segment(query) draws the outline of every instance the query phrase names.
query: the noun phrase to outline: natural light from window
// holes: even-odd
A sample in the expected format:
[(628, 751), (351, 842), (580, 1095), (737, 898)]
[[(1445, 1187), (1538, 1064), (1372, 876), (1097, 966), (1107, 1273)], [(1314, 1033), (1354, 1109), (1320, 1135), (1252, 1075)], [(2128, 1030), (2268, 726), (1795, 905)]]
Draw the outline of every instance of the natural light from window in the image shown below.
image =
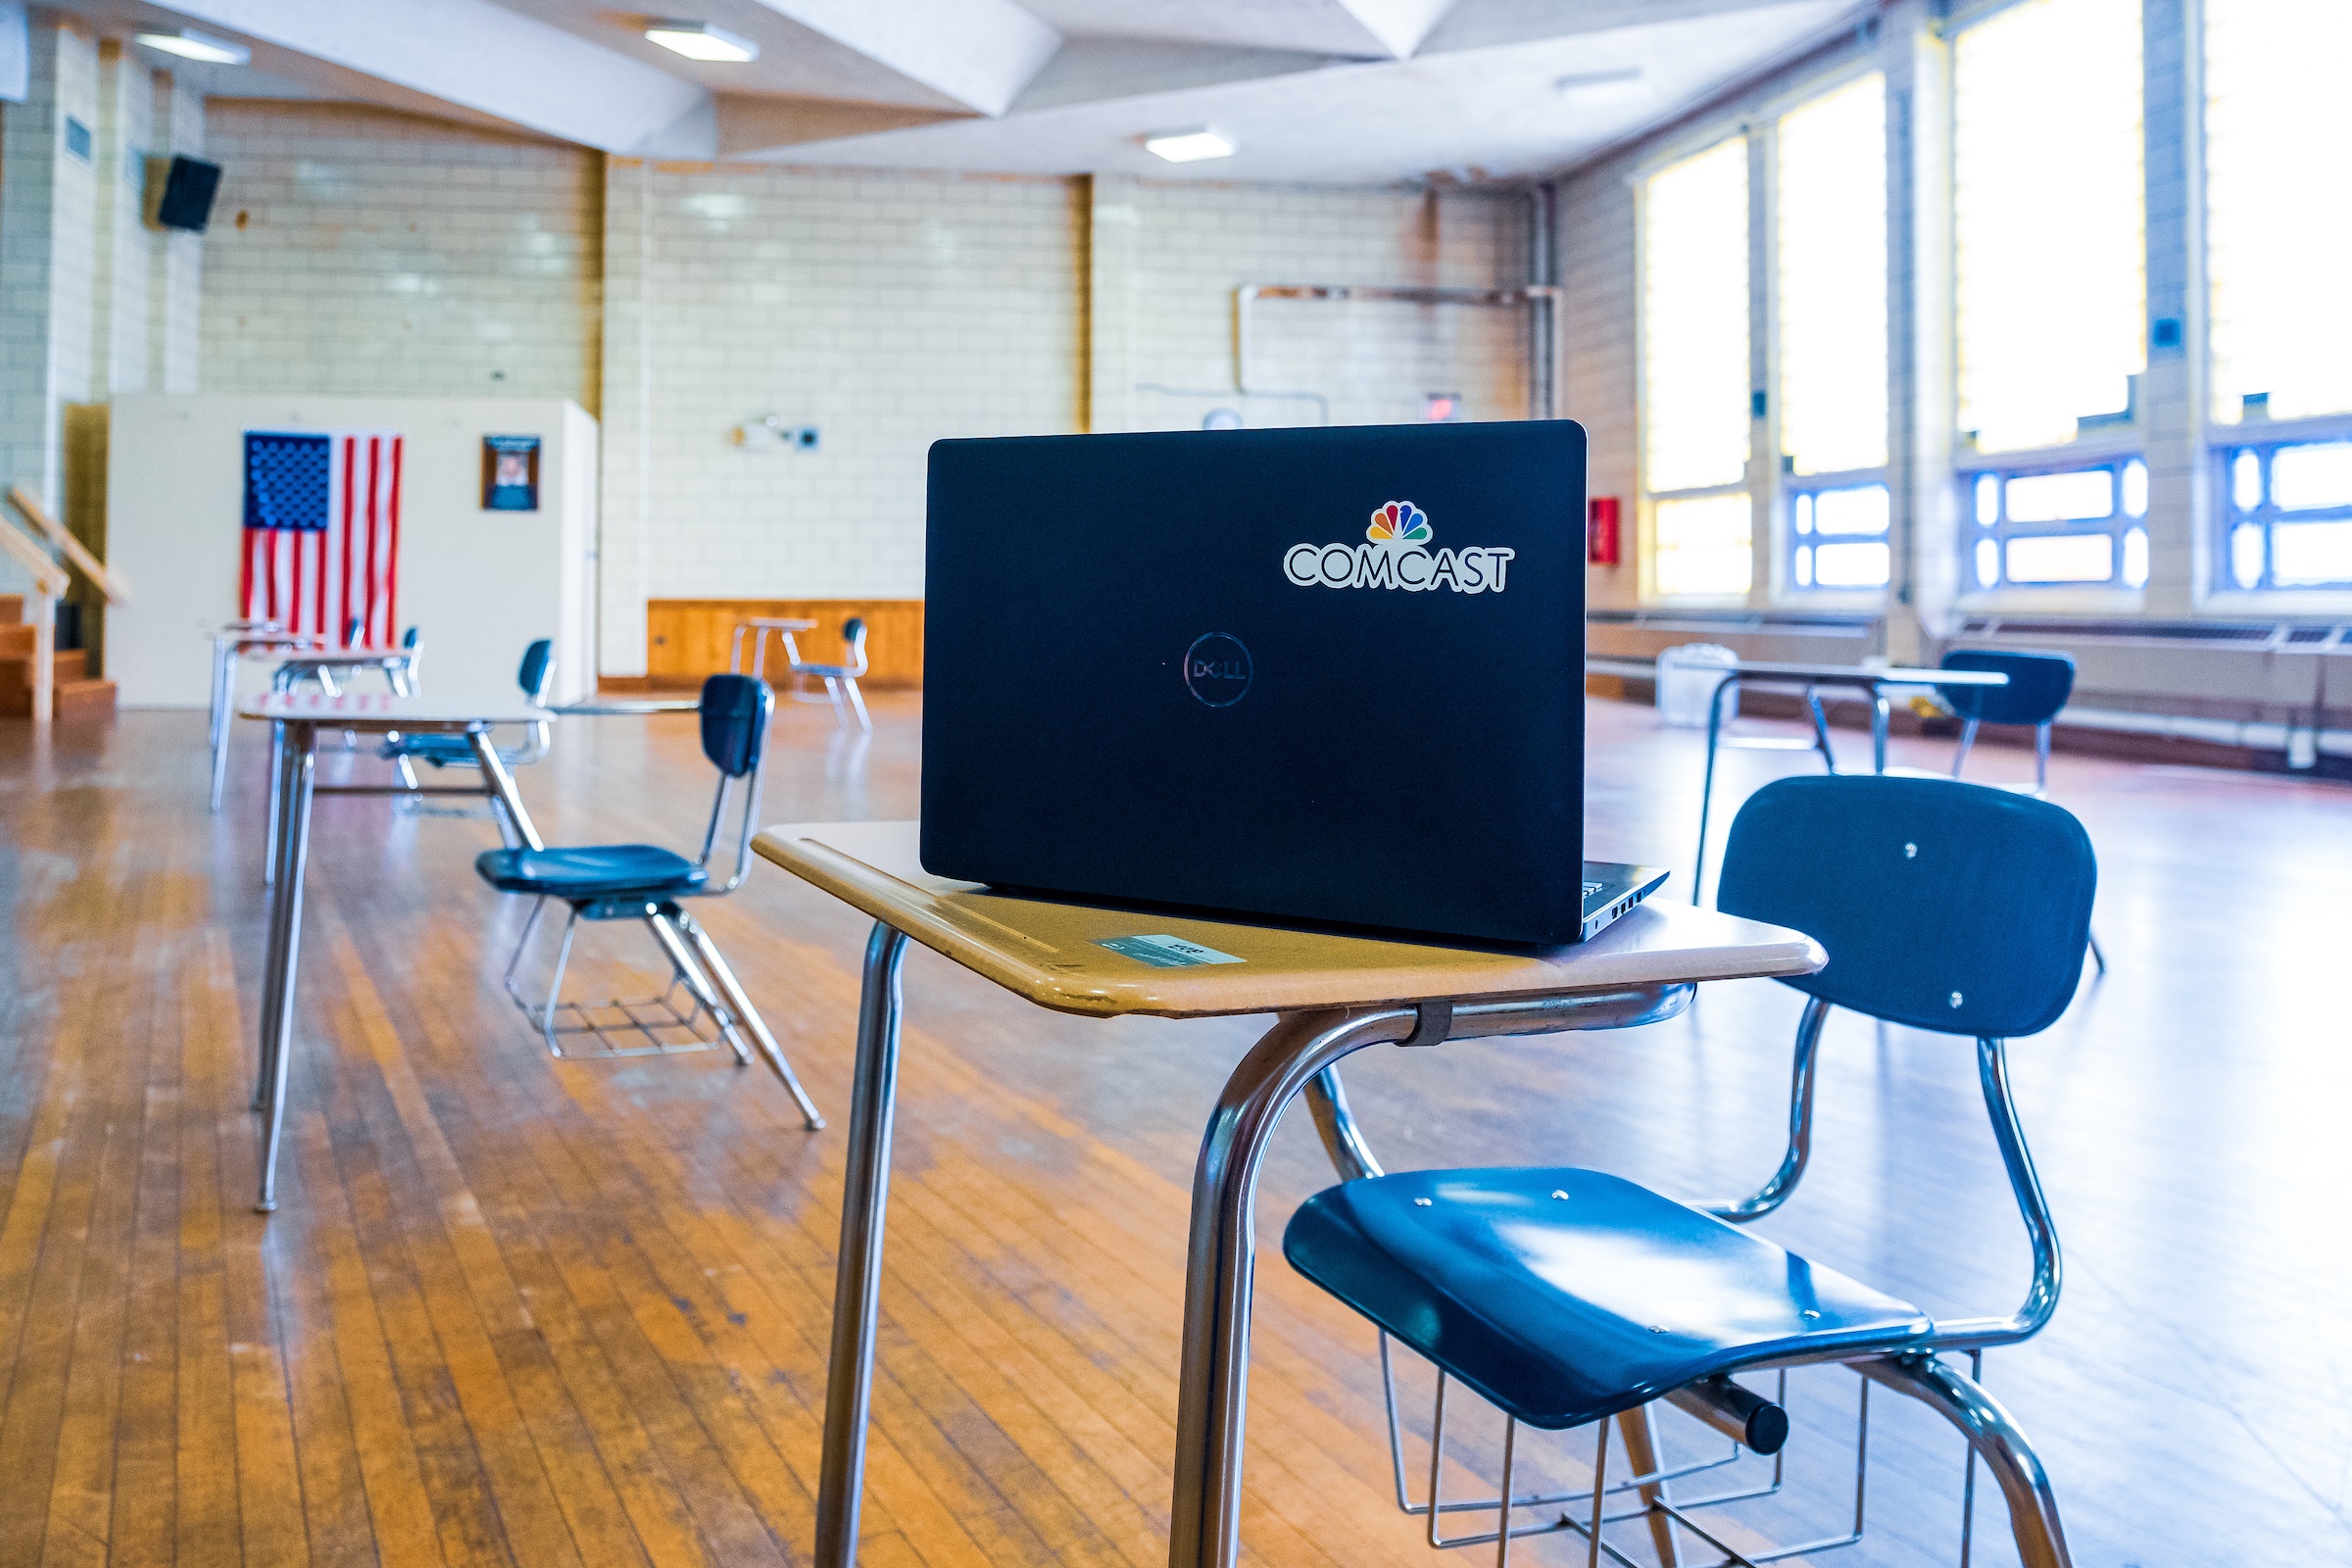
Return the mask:
[(1745, 491), (1693, 498), (1662, 500), (1655, 504), (1655, 549), (1653, 558), (1656, 592), (1661, 595), (1744, 596), (1752, 581), (1752, 503)]
[(2345, 63), (2352, 58), (2352, 5), (2333, 0), (2205, 0), (2207, 217), (2214, 419), (2225, 424), (2252, 417), (2292, 418), (2352, 412), (2352, 290), (2346, 287), (2346, 266), (2352, 262), (2352, 203), (2343, 198), (2343, 172), (2352, 167), (2352, 122), (2343, 100)]
[[(2078, 435), (2078, 419), (2123, 415), (2130, 406), (2128, 377), (2144, 368), (2145, 299), (2141, 15), (2138, 0), (2026, 0), (1959, 32), (1955, 44), (1955, 182), (1960, 429), (1975, 431), (1979, 451), (2009, 451), (2064, 444)], [(2287, 144), (2278, 150), (2308, 172), (2301, 149)]]
[(1784, 117), (1779, 123), (1777, 168), (1779, 415), (1782, 446), (1798, 475), (1878, 468), (1886, 464), (1887, 435), (1886, 124), (1885, 78), (1875, 73), (1828, 93)]
[(1748, 288), (1748, 156), (1745, 136), (1735, 136), (1658, 172), (1647, 181), (1644, 204), (1642, 332), (1645, 487), (1652, 494), (1741, 483), (1750, 453)]

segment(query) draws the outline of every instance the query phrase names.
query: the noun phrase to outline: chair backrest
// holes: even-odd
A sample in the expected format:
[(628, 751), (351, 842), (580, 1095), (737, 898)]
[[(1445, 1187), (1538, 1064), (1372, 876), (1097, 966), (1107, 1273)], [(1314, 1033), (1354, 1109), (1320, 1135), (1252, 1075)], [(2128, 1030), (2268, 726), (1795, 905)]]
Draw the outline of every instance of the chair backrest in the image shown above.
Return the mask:
[(1990, 1038), (2030, 1036), (2054, 1023), (2072, 998), (2082, 966), (2096, 877), (2094, 855), (2082, 824), (2061, 807), (2006, 791), (1942, 779), (1869, 775), (1787, 778), (1751, 796), (1733, 823), (1717, 899), (1723, 911), (1800, 930), (1819, 941), (1830, 957), (1824, 970), (1787, 983), (1838, 1006), (1921, 1029)]
[(540, 639), (529, 644), (521, 661), (517, 678), (519, 686), (533, 704), (544, 706), (555, 668), (552, 640)]
[(842, 635), (847, 651), (845, 664), (852, 669), (853, 674), (861, 675), (866, 671), (866, 649), (867, 627), (862, 617), (852, 617), (843, 624)]
[(702, 747), (708, 759), (728, 778), (740, 778), (754, 770), (760, 759), (773, 700), (771, 690), (761, 681), (743, 674), (727, 673), (709, 676), (702, 689), (699, 711)]
[(413, 624), (403, 636), (401, 645), (404, 649), (413, 650), (416, 648), (420, 641), (420, 627)]
[(2074, 657), (2064, 652), (2021, 650), (1952, 650), (1942, 658), (1941, 668), (1996, 672), (2009, 676), (2007, 686), (1983, 688), (1955, 687), (1939, 688), (1946, 701), (1963, 717), (1995, 724), (2040, 725), (2054, 718), (2070, 698), (2076, 671)]

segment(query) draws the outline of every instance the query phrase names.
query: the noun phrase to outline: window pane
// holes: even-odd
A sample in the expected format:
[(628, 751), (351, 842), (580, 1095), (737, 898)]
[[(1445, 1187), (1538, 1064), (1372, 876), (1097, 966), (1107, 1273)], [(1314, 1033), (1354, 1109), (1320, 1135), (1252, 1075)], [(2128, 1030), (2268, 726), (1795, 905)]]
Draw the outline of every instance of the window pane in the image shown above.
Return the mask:
[(1978, 541), (1975, 547), (1975, 570), (1977, 582), (1980, 587), (1990, 588), (1999, 578), (1999, 549), (1993, 540), (1986, 538)]
[(1889, 491), (1885, 484), (1873, 484), (1818, 492), (1818, 528), (1824, 534), (1884, 533), (1889, 527), (1890, 506)]
[(2149, 543), (2145, 527), (2133, 527), (2126, 532), (2124, 539), (2123, 580), (2126, 586), (2137, 589), (2145, 586), (2149, 575)]
[(1745, 492), (1700, 498), (1658, 502), (1655, 509), (1655, 582), (1660, 595), (1744, 595), (1752, 581), (1752, 507)]
[(1975, 431), (1981, 451), (2012, 450), (2062, 443), (2075, 437), (2078, 417), (2123, 412), (2129, 404), (2128, 376), (2144, 368), (2145, 307), (2141, 28), (2139, 0), (2027, 0), (1960, 32), (1955, 45), (1955, 177), (1960, 428)]
[(2277, 450), (2272, 459), (2272, 497), (2275, 505), (2283, 510), (2302, 510), (2352, 505), (2352, 443), (2284, 446)]
[(2284, 587), (2352, 582), (2352, 521), (2279, 525), (2273, 532), (2273, 579), (2276, 586)]
[(2132, 459), (2123, 470), (2123, 506), (2127, 516), (2139, 517), (2146, 515), (2148, 501), (2148, 472), (2144, 460)]
[(1823, 544), (1818, 550), (1816, 572), (1818, 584), (1825, 588), (1883, 587), (1890, 580), (1890, 554), (1888, 546), (1884, 542)]
[(1647, 181), (1644, 206), (1642, 327), (1646, 487), (1651, 493), (1741, 483), (1750, 452), (1750, 408), (1747, 141), (1739, 135), (1661, 171)]
[(2018, 477), (2007, 480), (2008, 516), (2012, 522), (2044, 522), (2108, 517), (2114, 511), (2114, 478), (2110, 470), (2094, 469)]
[(2006, 552), (2007, 578), (2014, 583), (2106, 582), (2114, 576), (2114, 541), (2111, 535), (2101, 534), (2026, 536), (2008, 540)]
[(1779, 327), (1781, 437), (1798, 474), (1881, 467), (1887, 461), (1886, 220), (1884, 77), (1874, 74), (1818, 98), (1780, 121), (1778, 160)]
[(2239, 511), (2253, 511), (2261, 507), (2263, 491), (2261, 465), (2258, 455), (2251, 451), (2240, 451), (2232, 461), (2231, 469), (2232, 502)]
[(2230, 572), (2233, 585), (2241, 589), (2253, 589), (2259, 585), (2264, 565), (2264, 531), (2260, 526), (2249, 523), (2238, 525), (2231, 530), (2230, 542)]
[(2352, 52), (2352, 8), (2339, 3), (2285, 3), (2281, 0), (2205, 0), (2207, 208), (2214, 416), (2221, 423), (2239, 420), (2245, 396), (2265, 396), (2275, 419), (2352, 411), (2352, 292), (2344, 288), (2344, 259), (2352, 253), (2352, 205), (2342, 200), (2342, 172), (2352, 161), (2352, 119), (2344, 111), (2343, 73)]

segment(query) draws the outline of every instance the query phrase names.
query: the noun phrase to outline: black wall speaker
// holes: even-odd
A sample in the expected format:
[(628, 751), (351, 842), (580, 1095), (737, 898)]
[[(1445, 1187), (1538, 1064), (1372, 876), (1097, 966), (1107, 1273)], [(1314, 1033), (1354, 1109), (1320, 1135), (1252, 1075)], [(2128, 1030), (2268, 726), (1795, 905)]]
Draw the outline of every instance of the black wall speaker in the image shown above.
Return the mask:
[(152, 206), (151, 221), (158, 227), (204, 232), (222, 172), (221, 166), (196, 159), (176, 155), (167, 159), (150, 160), (149, 183)]

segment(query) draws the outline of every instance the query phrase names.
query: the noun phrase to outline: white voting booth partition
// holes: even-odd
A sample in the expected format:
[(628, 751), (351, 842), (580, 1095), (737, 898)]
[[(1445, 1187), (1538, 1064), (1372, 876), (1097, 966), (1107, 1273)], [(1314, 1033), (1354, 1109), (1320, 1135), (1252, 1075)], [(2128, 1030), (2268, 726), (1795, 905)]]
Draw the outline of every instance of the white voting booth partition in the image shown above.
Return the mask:
[[(393, 633), (420, 628), (424, 689), (506, 690), (531, 641), (552, 638), (558, 662), (554, 701), (576, 701), (594, 692), (598, 422), (574, 403), (557, 400), (124, 394), (113, 401), (108, 445), (107, 562), (141, 590), (135, 602), (107, 612), (105, 665), (124, 707), (205, 708), (209, 701), (209, 631), (242, 612), (256, 566), (298, 577), (306, 592), (303, 630), (317, 625), (320, 555), (295, 553), (340, 547), (345, 507), (355, 521), (350, 589), (340, 554), (324, 555), (329, 626), (367, 603), (368, 501), (375, 501), (375, 538), (388, 556), (397, 507), (397, 574), (377, 556), (375, 586), (393, 595)], [(327, 530), (248, 530), (247, 434), (336, 436)], [(253, 691), (268, 681), (267, 663), (246, 663), (239, 689)], [(343, 452), (353, 453), (347, 503)]]

